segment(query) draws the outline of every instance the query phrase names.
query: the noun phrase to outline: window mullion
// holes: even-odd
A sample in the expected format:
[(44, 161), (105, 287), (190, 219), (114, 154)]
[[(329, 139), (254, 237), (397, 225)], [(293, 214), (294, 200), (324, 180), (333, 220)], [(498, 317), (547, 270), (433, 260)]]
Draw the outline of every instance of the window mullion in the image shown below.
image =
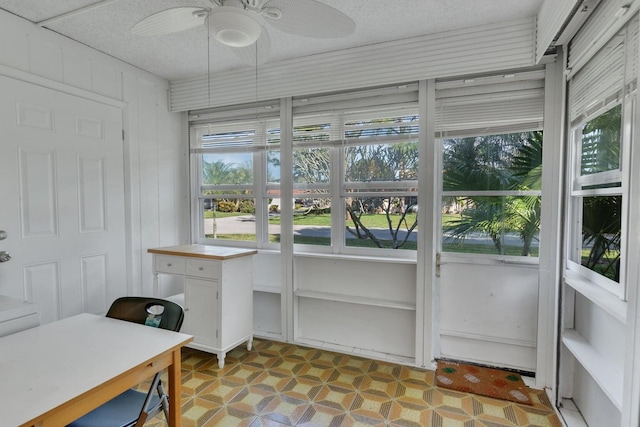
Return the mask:
[[(341, 196), (341, 189), (345, 180), (345, 158), (343, 146), (334, 146), (330, 148), (331, 159), (330, 184), (331, 202), (332, 206), (331, 215), (331, 230), (332, 252), (336, 253), (340, 252), (345, 245), (346, 211), (344, 200)], [(336, 126), (338, 126), (340, 131), (340, 135), (344, 135), (344, 126), (341, 120), (337, 120)]]

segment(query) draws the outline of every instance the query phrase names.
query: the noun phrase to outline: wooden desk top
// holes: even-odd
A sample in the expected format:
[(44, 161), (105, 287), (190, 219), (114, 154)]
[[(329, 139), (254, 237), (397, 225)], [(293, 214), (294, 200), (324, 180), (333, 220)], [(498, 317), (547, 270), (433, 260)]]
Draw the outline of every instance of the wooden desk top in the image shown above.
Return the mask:
[(192, 340), (192, 336), (184, 334), (90, 314), (81, 314), (0, 338), (0, 403), (1, 425), (19, 426), (53, 410), (124, 373), (140, 365), (146, 364), (160, 354), (183, 346)]
[(148, 249), (148, 253), (190, 257), (210, 259), (219, 260), (223, 260), (246, 256), (257, 254), (257, 250), (216, 246), (202, 245), (182, 245), (176, 246), (154, 248)]

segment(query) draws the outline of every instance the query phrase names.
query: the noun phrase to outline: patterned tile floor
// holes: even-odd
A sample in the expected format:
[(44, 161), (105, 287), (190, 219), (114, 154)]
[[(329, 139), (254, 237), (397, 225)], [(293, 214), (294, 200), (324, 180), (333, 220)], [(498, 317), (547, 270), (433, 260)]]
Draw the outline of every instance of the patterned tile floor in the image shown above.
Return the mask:
[[(524, 405), (435, 387), (434, 372), (415, 368), (283, 343), (255, 339), (252, 352), (241, 346), (228, 354), (224, 369), (218, 369), (216, 355), (186, 348), (182, 352), (182, 427), (242, 426), (253, 427), (277, 427), (292, 426), (315, 427), (387, 426), (446, 427), (561, 426), (544, 392), (531, 389), (534, 406)], [(162, 413), (145, 425), (156, 427), (166, 426)]]

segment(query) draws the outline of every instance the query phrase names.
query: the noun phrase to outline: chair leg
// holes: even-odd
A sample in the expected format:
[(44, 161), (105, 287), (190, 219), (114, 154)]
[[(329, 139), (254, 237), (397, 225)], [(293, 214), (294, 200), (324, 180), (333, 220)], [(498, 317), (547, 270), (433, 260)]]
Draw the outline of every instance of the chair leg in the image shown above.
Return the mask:
[(161, 380), (158, 383), (157, 388), (159, 397), (160, 397), (162, 409), (165, 415), (167, 422), (169, 419), (169, 405), (167, 395), (164, 391)]

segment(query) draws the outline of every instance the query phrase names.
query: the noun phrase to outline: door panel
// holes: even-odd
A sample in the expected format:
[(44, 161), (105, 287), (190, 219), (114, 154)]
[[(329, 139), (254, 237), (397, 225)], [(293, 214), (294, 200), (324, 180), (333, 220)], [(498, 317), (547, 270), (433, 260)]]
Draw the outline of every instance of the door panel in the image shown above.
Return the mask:
[(442, 261), (440, 283), (440, 301), (441, 305), (440, 328), (440, 345), (441, 357), (534, 372), (536, 368), (537, 307), (538, 301), (538, 276), (537, 265), (521, 265), (505, 264), (498, 261), (482, 263), (460, 262), (445, 256)]
[(0, 242), (0, 249), (11, 253), (13, 260), (0, 264), (0, 294), (31, 300), (40, 303), (42, 324), (82, 312), (104, 313), (112, 300), (127, 293), (125, 253), (124, 178), (122, 136), (122, 114), (120, 109), (0, 76), (0, 135), (0, 169), (3, 175), (0, 190), (0, 229), (7, 230), (8, 238)]

